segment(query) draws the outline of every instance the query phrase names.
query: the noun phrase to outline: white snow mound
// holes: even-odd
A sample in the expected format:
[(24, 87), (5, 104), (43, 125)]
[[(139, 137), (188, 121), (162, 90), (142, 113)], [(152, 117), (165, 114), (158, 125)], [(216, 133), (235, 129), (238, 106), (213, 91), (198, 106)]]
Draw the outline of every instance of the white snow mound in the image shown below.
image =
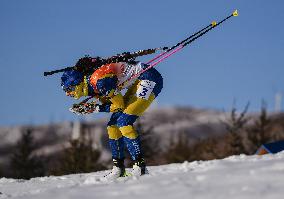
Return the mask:
[(222, 199), (265, 198), (282, 199), (284, 195), (284, 152), (273, 155), (257, 156), (247, 156), (243, 155), (237, 156), (232, 156), (222, 160), (186, 162), (179, 164), (174, 164), (149, 167), (150, 174), (137, 178), (120, 178), (113, 181), (109, 181), (103, 180), (103, 176), (110, 171), (104, 171), (85, 174), (78, 174), (56, 177), (52, 176), (48, 177), (34, 178), (30, 180), (20, 180), (0, 178), (0, 198), (39, 199), (107, 199), (111, 198), (120, 199), (151, 199), (182, 199), (186, 198), (195, 199)]

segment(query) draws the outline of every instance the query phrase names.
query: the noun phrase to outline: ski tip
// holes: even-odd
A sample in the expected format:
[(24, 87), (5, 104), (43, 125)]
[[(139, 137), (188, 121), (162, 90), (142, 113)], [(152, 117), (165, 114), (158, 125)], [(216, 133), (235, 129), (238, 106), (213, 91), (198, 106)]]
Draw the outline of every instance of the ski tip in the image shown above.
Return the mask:
[(211, 23), (212, 27), (213, 27), (217, 25), (217, 23), (218, 22), (214, 21)]
[(238, 13), (238, 10), (235, 10), (232, 15), (236, 17), (236, 16), (240, 15)]

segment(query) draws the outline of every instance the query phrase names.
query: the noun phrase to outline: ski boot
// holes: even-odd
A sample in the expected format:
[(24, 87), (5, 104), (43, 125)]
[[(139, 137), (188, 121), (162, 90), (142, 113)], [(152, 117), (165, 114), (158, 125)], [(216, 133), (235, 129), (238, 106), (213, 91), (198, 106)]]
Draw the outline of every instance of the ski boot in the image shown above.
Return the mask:
[(121, 177), (123, 177), (127, 176), (125, 169), (124, 163), (124, 159), (113, 159), (113, 161), (114, 165), (112, 171), (103, 177), (106, 179), (110, 179), (109, 180), (115, 179)]
[(139, 176), (147, 174), (149, 174), (148, 170), (147, 170), (144, 158), (141, 158), (141, 157), (137, 159), (134, 164), (132, 170), (131, 175), (134, 176)]

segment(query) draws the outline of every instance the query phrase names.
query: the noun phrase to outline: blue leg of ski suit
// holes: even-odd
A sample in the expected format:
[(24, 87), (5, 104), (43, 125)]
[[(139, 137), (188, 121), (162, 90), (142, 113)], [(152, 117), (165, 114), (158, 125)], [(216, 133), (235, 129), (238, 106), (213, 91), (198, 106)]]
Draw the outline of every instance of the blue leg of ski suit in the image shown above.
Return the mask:
[(124, 110), (120, 112), (113, 113), (108, 124), (109, 143), (111, 148), (113, 159), (124, 159), (124, 145), (126, 145), (129, 152), (131, 156), (132, 160), (136, 160), (142, 155), (140, 139), (139, 135), (136, 131), (133, 126), (134, 122), (141, 116), (159, 94), (161, 92), (163, 85), (163, 79), (159, 72), (153, 68), (140, 75), (138, 79), (135, 84), (130, 87), (127, 92), (124, 96), (124, 100), (126, 105)]

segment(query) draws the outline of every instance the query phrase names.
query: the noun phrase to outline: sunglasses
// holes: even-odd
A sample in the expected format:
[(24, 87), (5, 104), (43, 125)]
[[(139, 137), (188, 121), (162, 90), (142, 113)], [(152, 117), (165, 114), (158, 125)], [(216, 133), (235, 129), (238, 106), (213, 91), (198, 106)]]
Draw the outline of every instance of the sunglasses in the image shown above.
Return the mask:
[(64, 91), (65, 92), (70, 92), (75, 91), (75, 86), (71, 86), (67, 87), (62, 86), (62, 88)]

